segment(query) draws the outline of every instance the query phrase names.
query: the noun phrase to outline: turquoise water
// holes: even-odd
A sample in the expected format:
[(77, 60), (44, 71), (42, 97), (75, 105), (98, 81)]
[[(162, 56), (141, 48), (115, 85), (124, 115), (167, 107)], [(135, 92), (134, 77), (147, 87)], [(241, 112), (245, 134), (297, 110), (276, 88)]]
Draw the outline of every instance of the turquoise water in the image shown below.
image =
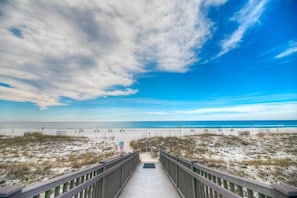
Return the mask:
[(0, 122), (0, 128), (30, 129), (35, 128), (63, 129), (86, 128), (181, 128), (179, 127), (186, 128), (272, 128), (293, 127), (297, 127), (297, 120), (276, 120), (270, 121), (264, 120), (266, 121), (149, 121), (127, 122)]

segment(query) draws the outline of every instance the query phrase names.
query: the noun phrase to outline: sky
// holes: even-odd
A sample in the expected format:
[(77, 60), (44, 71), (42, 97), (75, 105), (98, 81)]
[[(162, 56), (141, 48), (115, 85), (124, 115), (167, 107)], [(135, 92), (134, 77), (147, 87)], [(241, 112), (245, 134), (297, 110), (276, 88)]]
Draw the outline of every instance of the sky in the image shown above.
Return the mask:
[(138, 0), (120, 1), (116, 0), (88, 1), (76, 0), (54, 1), (26, 0), (22, 1), (12, 0), (0, 0), (0, 122), (63, 121), (124, 121), (201, 120), (297, 120), (297, 0), (291, 0), (161, 0)]

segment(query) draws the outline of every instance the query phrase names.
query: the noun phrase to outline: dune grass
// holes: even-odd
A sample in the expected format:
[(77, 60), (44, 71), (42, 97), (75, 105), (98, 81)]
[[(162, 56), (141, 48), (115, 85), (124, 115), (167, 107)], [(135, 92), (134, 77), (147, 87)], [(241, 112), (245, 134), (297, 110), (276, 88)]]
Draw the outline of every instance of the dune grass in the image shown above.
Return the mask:
[(57, 143), (62, 142), (72, 142), (77, 140), (82, 141), (87, 141), (87, 138), (83, 137), (77, 137), (63, 136), (43, 135), (42, 133), (38, 132), (27, 132), (29, 133), (25, 133), (24, 136), (16, 136), (8, 137), (2, 136), (2, 138), (0, 138), (0, 148), (4, 148), (16, 146), (23, 146), (25, 145), (38, 143), (40, 144), (45, 143), (49, 143), (53, 142)]
[(0, 174), (0, 186), (19, 184), (28, 185), (46, 179), (53, 178), (59, 175), (78, 170), (86, 166), (108, 159), (117, 155), (116, 145), (112, 143), (91, 141), (85, 137), (54, 136), (46, 135), (36, 132), (31, 133), (27, 133), (23, 136), (14, 137), (6, 136), (0, 136)]
[(286, 183), (297, 186), (297, 174), (295, 174), (297, 167), (297, 134), (295, 133), (282, 134), (262, 133), (252, 137), (244, 136), (245, 137), (219, 135), (206, 133), (206, 134), (187, 136), (181, 138), (173, 137), (160, 137), (140, 139), (140, 140), (131, 142), (130, 146), (136, 150), (137, 146), (140, 151), (144, 151), (152, 146), (156, 147), (168, 152), (191, 159), (195, 159), (200, 163), (216, 169), (240, 176), (247, 177), (251, 179), (260, 179), (265, 182), (269, 183)]

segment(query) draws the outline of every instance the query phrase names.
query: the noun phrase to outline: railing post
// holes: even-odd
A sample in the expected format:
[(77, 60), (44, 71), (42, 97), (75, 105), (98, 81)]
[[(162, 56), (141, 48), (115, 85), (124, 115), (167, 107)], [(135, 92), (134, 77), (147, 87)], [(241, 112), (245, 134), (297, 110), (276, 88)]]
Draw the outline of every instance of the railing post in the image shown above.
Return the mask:
[(21, 198), (22, 188), (24, 187), (20, 186), (8, 186), (4, 187), (1, 187), (0, 190), (0, 198)]
[[(195, 177), (193, 177), (192, 184), (193, 198), (196, 198), (197, 193), (196, 190), (197, 192), (196, 186), (196, 182), (197, 184)], [(193, 165), (194, 165), (194, 163), (198, 162), (196, 161), (191, 161), (191, 169), (194, 173), (195, 171), (195, 169)]]
[[(123, 187), (124, 180), (123, 177), (124, 173), (123, 175), (123, 168), (124, 164), (122, 164), (121, 167), (121, 187)], [(121, 162), (123, 162), (124, 158), (124, 156), (122, 155), (120, 155), (121, 159)]]
[(179, 188), (179, 182), (178, 175), (179, 177), (178, 170), (178, 164), (177, 166), (178, 162), (178, 155), (176, 155), (176, 163), (174, 164), (176, 167), (176, 186), (178, 190)]
[(297, 188), (293, 186), (286, 184), (281, 184), (277, 185), (272, 185), (272, 186), (274, 190), (275, 197), (280, 198), (297, 198)]
[[(102, 178), (102, 183), (101, 188), (102, 186), (101, 190), (101, 194), (100, 192), (101, 196), (99, 197), (105, 197), (105, 177)], [(101, 161), (100, 164), (103, 164), (103, 173), (106, 169), (106, 161)]]
[[(128, 161), (129, 165), (129, 174), (130, 174), (132, 170), (131, 159)], [(128, 157), (129, 159), (132, 154), (133, 153), (131, 153), (130, 152)]]

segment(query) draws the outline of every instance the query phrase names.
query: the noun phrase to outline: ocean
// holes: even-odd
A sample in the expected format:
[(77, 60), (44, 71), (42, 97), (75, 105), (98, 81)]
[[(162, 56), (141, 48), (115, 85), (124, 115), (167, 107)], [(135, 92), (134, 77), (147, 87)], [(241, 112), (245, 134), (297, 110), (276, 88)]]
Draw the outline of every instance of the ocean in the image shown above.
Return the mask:
[(36, 129), (40, 128), (49, 129), (60, 129), (93, 128), (282, 128), (286, 127), (290, 128), (297, 127), (297, 120), (268, 120), (262, 121), (256, 120), (258, 121), (144, 121), (122, 122), (105, 122), (101, 121), (79, 122), (0, 122), (0, 129), (30, 129), (34, 128)]

